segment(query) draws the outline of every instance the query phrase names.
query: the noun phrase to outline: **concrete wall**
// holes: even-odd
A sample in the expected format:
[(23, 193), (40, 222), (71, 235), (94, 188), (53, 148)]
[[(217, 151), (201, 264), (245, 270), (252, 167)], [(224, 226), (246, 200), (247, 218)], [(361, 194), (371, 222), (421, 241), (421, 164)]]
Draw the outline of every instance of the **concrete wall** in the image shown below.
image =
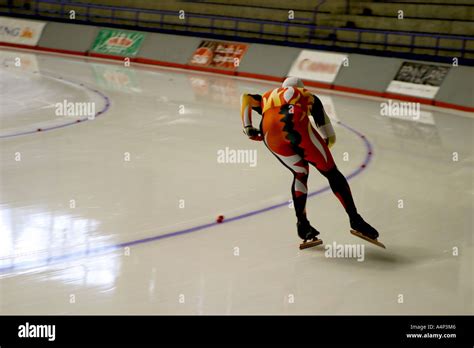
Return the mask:
[(401, 60), (393, 58), (383, 58), (372, 56), (356, 54), (349, 54), (349, 66), (347, 67), (341, 66), (338, 74), (334, 82), (335, 85), (360, 89), (379, 92), (384, 92), (388, 85), (392, 80), (399, 68), (401, 63)]
[(95, 26), (49, 22), (45, 27), (42, 35), (38, 43), (38, 46), (45, 47), (53, 49), (84, 52), (88, 51), (96, 36), (99, 30), (99, 28)]
[(474, 68), (462, 66), (452, 67), (451, 68), (442, 85), (436, 96), (436, 100), (447, 103), (461, 105), (473, 108), (474, 106)]
[[(333, 84), (325, 87), (379, 96), (383, 96), (388, 85), (405, 59), (372, 56), (357, 54), (349, 54), (349, 67), (342, 66)], [(249, 47), (238, 68), (234, 74), (249, 77), (260, 77), (281, 80), (287, 75), (294, 61), (302, 50), (297, 48), (248, 43)], [(136, 58), (147, 63), (179, 66), (194, 69), (186, 64), (202, 39), (198, 37), (182, 36), (147, 32), (144, 41)], [(53, 50), (66, 51), (74, 51), (78, 53), (87, 54), (100, 28), (95, 26), (49, 22), (45, 27), (37, 47)], [(439, 102), (441, 106), (453, 107), (474, 112), (474, 94), (473, 89), (474, 67), (460, 66), (451, 68), (436, 97), (434, 103)], [(217, 69), (212, 70), (216, 72), (224, 72)], [(433, 65), (438, 63), (426, 62)]]
[(241, 62), (238, 71), (257, 74), (281, 77), (286, 75), (290, 69), (293, 62), (298, 56), (301, 50), (302, 49), (296, 48), (258, 44), (251, 44)]
[(179, 64), (186, 64), (193, 53), (200, 43), (202, 39), (194, 37), (180, 36), (164, 34), (148, 33), (140, 50), (139, 55), (140, 57), (165, 62), (173, 62)]

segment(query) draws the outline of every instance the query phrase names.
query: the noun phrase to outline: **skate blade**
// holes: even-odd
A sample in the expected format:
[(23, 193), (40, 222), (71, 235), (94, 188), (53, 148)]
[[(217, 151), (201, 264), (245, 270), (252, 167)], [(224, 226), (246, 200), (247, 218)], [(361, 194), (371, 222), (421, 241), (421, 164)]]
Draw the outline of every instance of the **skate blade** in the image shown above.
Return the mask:
[(316, 239), (308, 242), (304, 242), (300, 244), (299, 249), (301, 250), (312, 247), (322, 244), (324, 242), (320, 239)]
[(377, 240), (378, 239), (371, 239), (365, 236), (361, 233), (357, 231), (353, 230), (350, 230), (351, 234), (352, 234), (371, 243), (380, 247), (386, 249), (385, 245)]

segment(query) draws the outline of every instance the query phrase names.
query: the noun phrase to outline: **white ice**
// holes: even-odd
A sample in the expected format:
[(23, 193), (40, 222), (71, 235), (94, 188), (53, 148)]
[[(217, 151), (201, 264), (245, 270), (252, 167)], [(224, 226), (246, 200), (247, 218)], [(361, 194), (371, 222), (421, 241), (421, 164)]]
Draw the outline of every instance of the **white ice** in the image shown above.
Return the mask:
[[(188, 71), (135, 65), (127, 68), (121, 63), (2, 49), (0, 53), (0, 156), (0, 314), (434, 314), (473, 314), (473, 153), (474, 119), (471, 114), (423, 106), (419, 120), (380, 115), (382, 99), (347, 95), (316, 89), (331, 117), (363, 134), (373, 147), (371, 156), (363, 139), (348, 128), (335, 124), (337, 142), (333, 149), (334, 158), (345, 176), (361, 169), (349, 182), (359, 210), (364, 218), (378, 229), (386, 251), (351, 235), (345, 211), (329, 189), (309, 198), (307, 208), (309, 219), (320, 232), (325, 245), (364, 245), (363, 259), (329, 257), (322, 246), (300, 251), (290, 199), (291, 175), (260, 142), (249, 141), (242, 133), (239, 106), (241, 92), (262, 93), (277, 84)], [(98, 117), (75, 124), (76, 117), (55, 115), (56, 102), (93, 102), (97, 110), (108, 109)], [(218, 163), (218, 150), (257, 150), (257, 163)], [(315, 169), (310, 170), (309, 186), (311, 193), (327, 187), (327, 182)], [(213, 224), (218, 215), (225, 215), (224, 224)], [(162, 238), (153, 238), (182, 231), (189, 232)], [(360, 168), (367, 156), (372, 158), (365, 168)], [(282, 202), (282, 207), (265, 210)], [(17, 56), (23, 64), (15, 66)], [(264, 209), (256, 215), (244, 215)]]

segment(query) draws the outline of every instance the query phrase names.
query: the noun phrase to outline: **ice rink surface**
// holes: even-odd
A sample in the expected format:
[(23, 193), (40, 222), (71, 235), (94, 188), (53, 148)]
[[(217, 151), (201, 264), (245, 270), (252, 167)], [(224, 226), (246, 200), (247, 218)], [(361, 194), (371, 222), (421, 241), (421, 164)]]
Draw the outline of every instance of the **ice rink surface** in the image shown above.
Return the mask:
[[(308, 217), (327, 245), (364, 245), (364, 257), (331, 257), (323, 246), (300, 251), (290, 199), (291, 175), (260, 142), (251, 142), (243, 135), (240, 117), (240, 93), (262, 93), (278, 84), (188, 71), (134, 65), (126, 67), (118, 63), (2, 49), (0, 53), (0, 157), (0, 314), (473, 314), (473, 282), (474, 118), (469, 114), (423, 106), (419, 119), (380, 115), (383, 99), (359, 97), (315, 89), (335, 123), (337, 141), (332, 150), (337, 165), (348, 178), (360, 214), (379, 231), (386, 251), (350, 235), (347, 215), (321, 175), (311, 167), (309, 182)], [(57, 102), (92, 102), (96, 110), (93, 119), (57, 115)], [(256, 150), (256, 159), (242, 163), (221, 163), (218, 155), (236, 150)], [(224, 224), (214, 223), (217, 215), (225, 215)]]

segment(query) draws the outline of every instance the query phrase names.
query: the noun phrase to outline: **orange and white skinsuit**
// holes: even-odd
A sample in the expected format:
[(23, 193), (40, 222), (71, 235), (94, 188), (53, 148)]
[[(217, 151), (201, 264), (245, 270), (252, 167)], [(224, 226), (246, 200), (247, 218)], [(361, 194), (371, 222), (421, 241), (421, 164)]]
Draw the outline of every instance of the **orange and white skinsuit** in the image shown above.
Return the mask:
[[(328, 179), (331, 189), (340, 201), (351, 219), (359, 217), (354, 203), (348, 183), (336, 166), (329, 148), (335, 143), (336, 137), (329, 118), (325, 112), (320, 99), (302, 87), (291, 86), (277, 88), (266, 92), (262, 95), (252, 94), (244, 94), (242, 97), (241, 114), (244, 130), (251, 140), (263, 141), (267, 147), (277, 158), (280, 162), (293, 173), (293, 181), (291, 190), (296, 214), (299, 223), (307, 223), (306, 213), (307, 183), (309, 172), (309, 164), (313, 165), (318, 171)], [(262, 120), (259, 129), (254, 128), (252, 124), (252, 110), (262, 115)], [(313, 116), (318, 130), (313, 128), (309, 119), (309, 115)]]

